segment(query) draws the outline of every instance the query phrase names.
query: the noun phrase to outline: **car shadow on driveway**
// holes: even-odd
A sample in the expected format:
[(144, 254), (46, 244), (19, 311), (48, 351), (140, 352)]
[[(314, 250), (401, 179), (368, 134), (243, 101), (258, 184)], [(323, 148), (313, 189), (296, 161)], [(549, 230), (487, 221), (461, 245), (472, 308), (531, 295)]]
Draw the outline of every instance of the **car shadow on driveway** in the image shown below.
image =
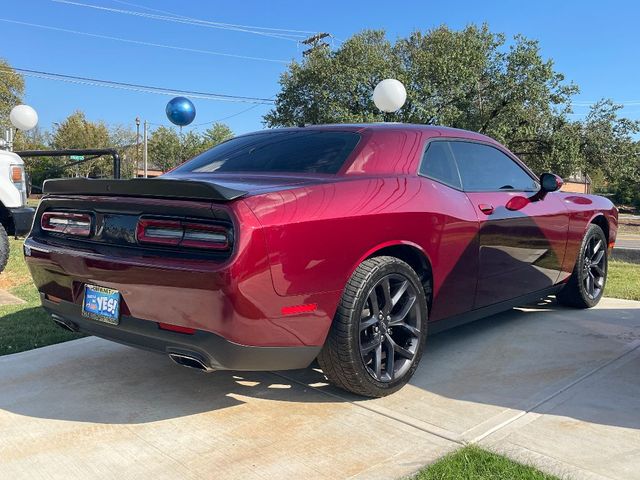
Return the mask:
[[(407, 387), (386, 398), (370, 400), (348, 394), (329, 385), (318, 368), (281, 372), (219, 372), (205, 374), (174, 365), (166, 357), (92, 338), (0, 358), (0, 409), (28, 417), (108, 424), (140, 424), (226, 409), (252, 401), (285, 404), (285, 408), (295, 408), (293, 404), (351, 402), (428, 424), (459, 435), (508, 409), (534, 411), (547, 399), (557, 394), (577, 380), (599, 369), (640, 344), (640, 310), (637, 303), (631, 302), (607, 301), (605, 306), (590, 310), (563, 309), (552, 300), (545, 300), (535, 305), (509, 311), (429, 337), (420, 367)], [(636, 360), (627, 367), (636, 373), (627, 379), (620, 370), (610, 378), (612, 402), (605, 410), (574, 402), (561, 403), (553, 413), (584, 421), (640, 429), (640, 385), (637, 375), (640, 366)], [(590, 392), (586, 400), (608, 402), (605, 391)]]
[[(419, 368), (407, 387), (395, 395), (362, 402), (382, 411), (440, 427), (456, 435), (460, 435), (505, 414), (505, 409), (553, 414), (591, 423), (636, 429), (640, 429), (640, 376), (640, 303), (605, 299), (601, 307), (588, 310), (576, 310), (558, 305), (552, 297), (523, 308), (518, 308), (430, 336)], [(321, 381), (323, 377), (319, 369), (282, 374), (308, 384)], [(344, 398), (355, 399), (330, 386), (325, 386), (326, 391)], [(574, 397), (564, 392), (571, 386)]]

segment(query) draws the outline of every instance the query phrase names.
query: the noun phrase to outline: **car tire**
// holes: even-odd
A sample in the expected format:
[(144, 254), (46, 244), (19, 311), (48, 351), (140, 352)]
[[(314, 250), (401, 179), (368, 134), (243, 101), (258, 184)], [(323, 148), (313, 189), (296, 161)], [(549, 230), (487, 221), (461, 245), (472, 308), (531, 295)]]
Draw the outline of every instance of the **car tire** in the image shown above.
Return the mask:
[(557, 295), (558, 302), (564, 305), (576, 308), (590, 308), (598, 304), (603, 294), (606, 282), (608, 267), (607, 239), (602, 229), (597, 225), (591, 223), (581, 243), (579, 254), (572, 274), (564, 287)]
[(350, 392), (367, 397), (381, 397), (397, 391), (407, 383), (417, 368), (424, 349), (427, 331), (427, 303), (423, 287), (417, 274), (407, 263), (395, 257), (381, 256), (367, 259), (357, 268), (347, 283), (327, 338), (318, 360), (319, 364), (330, 383)]
[(8, 261), (9, 255), (9, 240), (8, 235), (3, 225), (0, 224), (0, 272), (4, 271), (5, 268)]

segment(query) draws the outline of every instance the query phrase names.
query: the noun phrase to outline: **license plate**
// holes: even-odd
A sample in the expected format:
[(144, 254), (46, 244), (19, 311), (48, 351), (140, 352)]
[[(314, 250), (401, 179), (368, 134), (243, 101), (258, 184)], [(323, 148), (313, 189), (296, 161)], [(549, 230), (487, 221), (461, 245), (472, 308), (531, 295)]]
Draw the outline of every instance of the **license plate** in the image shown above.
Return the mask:
[(84, 300), (83, 299), (82, 315), (94, 320), (115, 325), (119, 325), (120, 301), (120, 296), (119, 291), (103, 287), (91, 285), (85, 285)]

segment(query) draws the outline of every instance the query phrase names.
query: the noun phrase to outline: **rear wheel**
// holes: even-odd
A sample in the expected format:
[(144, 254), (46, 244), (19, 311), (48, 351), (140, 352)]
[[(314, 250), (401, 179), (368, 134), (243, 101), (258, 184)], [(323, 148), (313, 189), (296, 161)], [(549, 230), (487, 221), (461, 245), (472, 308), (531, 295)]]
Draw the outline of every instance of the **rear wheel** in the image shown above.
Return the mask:
[(4, 270), (8, 261), (9, 255), (9, 239), (6, 231), (3, 225), (0, 224), (0, 273)]
[(370, 397), (381, 397), (396, 391), (406, 384), (413, 374), (419, 363), (425, 343), (427, 324), (427, 305), (422, 285), (415, 271), (406, 263), (394, 257), (382, 256), (368, 259), (356, 269), (345, 289), (330, 331), (318, 361), (323, 371), (331, 383), (353, 393)]
[(558, 293), (557, 298), (561, 304), (578, 308), (589, 308), (594, 306), (601, 300), (604, 290), (608, 268), (607, 247), (607, 241), (603, 231), (598, 225), (591, 224), (584, 236), (574, 270), (569, 280), (563, 289)]

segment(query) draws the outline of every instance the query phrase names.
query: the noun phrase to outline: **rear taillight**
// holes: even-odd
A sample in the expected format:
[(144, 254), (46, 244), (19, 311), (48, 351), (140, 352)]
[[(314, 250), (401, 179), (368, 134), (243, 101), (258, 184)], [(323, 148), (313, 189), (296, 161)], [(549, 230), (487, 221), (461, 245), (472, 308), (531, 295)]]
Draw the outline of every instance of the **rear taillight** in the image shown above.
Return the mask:
[(136, 232), (137, 242), (143, 244), (152, 244), (203, 249), (228, 250), (231, 244), (231, 232), (227, 226), (182, 220), (143, 218), (138, 221)]
[(209, 248), (212, 246), (217, 246), (222, 249), (227, 249), (229, 246), (229, 236), (228, 231), (224, 226), (206, 224), (190, 223), (184, 223), (184, 236), (180, 245), (182, 246), (196, 248)]
[(86, 237), (90, 236), (92, 223), (92, 215), (84, 213), (58, 212), (44, 212), (41, 218), (41, 229), (45, 231), (63, 234)]
[(142, 219), (138, 221), (136, 232), (136, 238), (139, 243), (152, 243), (166, 245), (177, 246), (181, 242), (184, 232), (180, 221), (147, 219)]

